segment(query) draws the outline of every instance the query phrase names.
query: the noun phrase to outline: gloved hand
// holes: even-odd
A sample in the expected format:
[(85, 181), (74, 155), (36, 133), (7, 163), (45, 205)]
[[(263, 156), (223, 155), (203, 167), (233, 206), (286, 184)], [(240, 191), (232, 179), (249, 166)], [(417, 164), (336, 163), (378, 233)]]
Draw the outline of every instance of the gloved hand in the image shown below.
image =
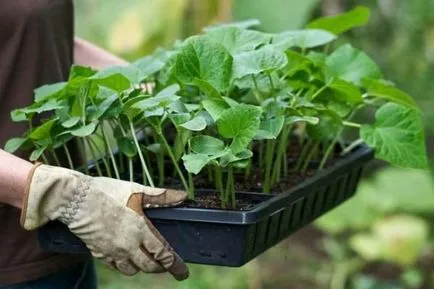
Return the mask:
[(134, 183), (102, 177), (91, 177), (75, 171), (63, 168), (39, 164), (34, 166), (28, 177), (21, 218), (21, 225), (28, 230), (32, 230), (44, 225), (51, 220), (59, 220), (68, 226), (71, 231), (85, 243), (94, 257), (101, 260), (110, 267), (118, 270), (127, 275), (133, 275), (140, 270), (146, 272), (160, 272), (169, 271), (178, 281), (188, 278), (188, 269), (180, 257), (173, 250), (143, 213), (143, 207), (172, 206), (182, 203), (187, 196), (185, 192), (147, 187)]

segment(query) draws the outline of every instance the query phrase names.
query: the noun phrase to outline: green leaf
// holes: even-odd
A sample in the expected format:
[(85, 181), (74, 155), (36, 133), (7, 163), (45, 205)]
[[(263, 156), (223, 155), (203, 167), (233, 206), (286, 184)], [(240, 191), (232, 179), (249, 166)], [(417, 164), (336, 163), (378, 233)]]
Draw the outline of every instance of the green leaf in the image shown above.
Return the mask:
[(338, 79), (334, 79), (330, 85), (329, 84), (329, 88), (333, 91), (334, 95), (334, 96), (337, 100), (353, 104), (359, 104), (363, 102), (363, 100), (362, 95), (359, 89), (353, 84), (344, 80)]
[(70, 81), (76, 78), (88, 78), (96, 74), (98, 72), (90, 67), (77, 65), (72, 65), (70, 71), (68, 80)]
[(363, 125), (360, 132), (363, 140), (371, 147), (375, 149), (377, 158), (387, 161), (394, 165), (401, 167), (420, 169), (427, 169), (428, 165), (423, 126), (420, 114), (416, 110), (407, 108), (397, 104), (389, 103), (382, 106), (376, 113), (375, 118), (376, 120), (374, 125)]
[(163, 146), (159, 143), (155, 143), (151, 144), (147, 146), (146, 145), (146, 150), (147, 150), (155, 154), (156, 154), (160, 153), (163, 148)]
[(358, 6), (352, 10), (348, 12), (336, 15), (324, 17), (315, 20), (311, 22), (307, 25), (307, 28), (316, 29), (320, 29), (328, 31), (336, 35), (343, 33), (356, 27), (364, 26), (368, 23), (370, 16), (370, 9), (362, 6)]
[(131, 158), (135, 157), (137, 154), (137, 149), (135, 145), (134, 141), (126, 137), (121, 137), (116, 139), (117, 140), (117, 144), (120, 151), (121, 152), (128, 157)]
[(192, 151), (196, 153), (211, 156), (219, 154), (225, 150), (225, 146), (224, 142), (216, 138), (210, 136), (204, 135), (200, 135), (192, 138), (191, 137), (190, 143)]
[(108, 69), (99, 72), (90, 78), (92, 80), (99, 85), (100, 85), (113, 90), (119, 93), (123, 92), (125, 90), (129, 89), (132, 85), (129, 79), (122, 74), (120, 73), (114, 73), (119, 69), (112, 68), (114, 71)]
[(202, 116), (197, 116), (192, 119), (182, 124), (181, 126), (189, 130), (194, 131), (201, 131), (205, 129), (207, 124), (205, 120)]
[(210, 98), (216, 99), (221, 98), (221, 96), (219, 92), (209, 83), (206, 81), (197, 78), (193, 80), (193, 84), (195, 85), (204, 93)]
[(289, 50), (285, 51), (286, 57), (287, 55), (288, 62), (284, 70), (285, 70), (287, 75), (289, 76), (293, 76), (296, 72), (303, 70), (310, 72), (310, 66), (313, 64), (311, 60), (303, 55), (292, 50)]
[(268, 119), (261, 121), (259, 130), (255, 136), (254, 139), (258, 140), (261, 139), (276, 139), (279, 135), (283, 127), (285, 121), (285, 117), (283, 116), (279, 116), (277, 117)]
[(318, 117), (308, 116), (290, 116), (286, 118), (285, 124), (287, 125), (291, 125), (298, 122), (304, 122), (308, 123), (312, 125), (316, 125), (319, 123), (319, 119)]
[(58, 119), (53, 119), (45, 122), (41, 125), (36, 128), (30, 133), (29, 137), (34, 140), (42, 140), (50, 138), (51, 135), (50, 135), (52, 127), (53, 127), (57, 120)]
[(159, 92), (157, 93), (155, 97), (164, 98), (170, 98), (176, 95), (176, 94), (180, 89), (179, 85), (178, 84), (174, 84), (165, 88)]
[(58, 82), (60, 83), (51, 84), (42, 86), (34, 90), (35, 98), (34, 96), (35, 102), (39, 102), (52, 98), (54, 98), (60, 94), (66, 86), (66, 82)]
[(81, 118), (77, 116), (78, 117), (71, 117), (67, 120), (62, 123), (62, 126), (66, 128), (70, 128), (74, 126), (79, 122)]
[(96, 129), (97, 125), (97, 124), (93, 122), (86, 125), (74, 130), (69, 131), (67, 132), (73, 135), (73, 136), (82, 137), (86, 137), (92, 135)]
[(255, 49), (261, 45), (267, 44), (271, 41), (271, 36), (267, 34), (258, 31), (242, 29), (237, 27), (225, 27), (214, 29), (207, 33), (207, 37), (208, 37), (212, 40), (221, 44), (233, 55), (243, 52), (250, 51)]
[(290, 48), (297, 47), (306, 49), (307, 48), (312, 48), (325, 45), (335, 40), (337, 36), (327, 31), (316, 29), (305, 29), (303, 30), (295, 30), (283, 32), (275, 35), (272, 42), (277, 49), (281, 51), (285, 51)]
[(230, 165), (234, 167), (240, 168), (244, 168), (248, 163), (247, 160), (251, 158), (253, 154), (250, 150), (246, 149), (236, 154), (234, 154), (232, 150), (227, 150), (225, 154), (221, 157), (219, 162), (219, 166), (224, 167), (226, 167)]
[(220, 117), (223, 112), (230, 107), (227, 103), (226, 101), (218, 99), (208, 99), (202, 101), (202, 104), (205, 109), (211, 116), (214, 120), (215, 121), (217, 121)]
[(249, 144), (258, 131), (260, 123), (260, 119), (262, 112), (260, 108), (252, 105), (241, 104), (237, 106), (229, 108), (223, 112), (217, 122), (217, 127), (221, 136), (232, 139), (232, 143), (230, 147), (234, 154), (236, 154), (246, 149)]
[(187, 154), (182, 157), (183, 162), (185, 169), (189, 172), (194, 174), (198, 174), (208, 163), (214, 159), (214, 158), (207, 155), (201, 154)]
[(4, 149), (6, 152), (13, 153), (17, 151), (18, 149), (22, 147), (27, 140), (28, 139), (19, 137), (17, 138), (13, 138), (8, 140), (5, 145)]
[[(111, 108), (114, 106), (113, 104), (118, 101), (118, 95), (116, 94), (112, 94), (106, 98), (99, 104), (97, 106), (95, 110), (90, 114), (88, 118), (90, 121), (97, 120), (98, 120), (104, 116), (109, 110)], [(119, 105), (120, 107), (120, 102)]]
[(153, 74), (159, 71), (164, 67), (165, 63), (160, 59), (156, 57), (152, 56), (147, 56), (145, 57), (140, 59), (134, 62), (133, 64), (138, 70), (137, 79), (140, 83), (141, 82)]
[(175, 126), (175, 127), (179, 127), (181, 124), (185, 123), (190, 120), (190, 114), (188, 113), (179, 113), (175, 114), (171, 114), (168, 116), (169, 118)]
[(339, 115), (335, 112), (331, 110), (323, 110), (319, 112), (319, 123), (315, 125), (308, 124), (307, 131), (310, 137), (318, 141), (334, 139), (337, 134), (338, 134), (342, 127), (342, 120)]
[(369, 77), (375, 79), (381, 78), (381, 73), (376, 63), (363, 52), (354, 48), (351, 45), (347, 44), (340, 47), (327, 57), (326, 61), (325, 74), (328, 81), (332, 80), (334, 78), (339, 78), (352, 83), (358, 86), (362, 85), (362, 79)]
[(227, 23), (219, 24), (205, 27), (204, 30), (205, 32), (212, 31), (218, 29), (224, 28), (228, 28), (232, 27), (245, 29), (253, 27), (258, 26), (261, 24), (260, 20), (256, 19), (247, 19), (245, 20)]
[(37, 149), (32, 152), (29, 158), (30, 161), (37, 161), (42, 155), (47, 148), (46, 146), (42, 147), (41, 147)]
[(257, 50), (241, 53), (234, 57), (233, 74), (233, 79), (239, 79), (245, 76), (250, 75), (256, 75), (262, 72), (269, 72), (283, 68), (287, 63), (287, 59), (285, 54), (276, 50), (269, 45), (267, 45)]
[(389, 85), (382, 81), (368, 78), (363, 79), (363, 84), (366, 88), (369, 95), (372, 96), (385, 99), (392, 102), (406, 106), (412, 108), (419, 109), (414, 99), (409, 95), (403, 91), (393, 86)]
[(190, 38), (185, 42), (176, 58), (174, 70), (175, 76), (180, 82), (188, 85), (193, 84), (196, 78), (207, 82), (217, 89), (219, 91), (224, 91), (228, 88), (231, 76), (231, 69), (233, 60), (232, 57), (226, 49), (220, 44), (213, 41), (206, 37), (195, 36)]

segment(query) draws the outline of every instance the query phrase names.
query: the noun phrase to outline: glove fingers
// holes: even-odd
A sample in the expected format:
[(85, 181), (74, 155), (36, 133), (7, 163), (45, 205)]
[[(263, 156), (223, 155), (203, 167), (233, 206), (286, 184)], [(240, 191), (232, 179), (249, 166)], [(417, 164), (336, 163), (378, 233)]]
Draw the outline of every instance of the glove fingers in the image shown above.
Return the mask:
[(187, 199), (187, 193), (183, 191), (164, 189), (154, 188), (150, 188), (146, 187), (143, 197), (143, 208), (149, 208), (166, 207), (179, 205)]
[(142, 271), (148, 273), (162, 273), (167, 271), (160, 265), (160, 264), (156, 262), (146, 250), (144, 247), (141, 247), (133, 256), (131, 259), (132, 263), (136, 266)]
[(129, 276), (135, 275), (139, 270), (131, 261), (127, 260), (124, 260), (120, 261), (115, 261), (114, 263), (117, 270), (126, 275)]
[(144, 236), (144, 240), (143, 245), (149, 254), (150, 252), (151, 257), (163, 267), (170, 273), (179, 281), (181, 281), (188, 278), (189, 272), (187, 267), (183, 261), (180, 257), (172, 248), (164, 238), (159, 232), (146, 217), (145, 221), (147, 224), (150, 232)]

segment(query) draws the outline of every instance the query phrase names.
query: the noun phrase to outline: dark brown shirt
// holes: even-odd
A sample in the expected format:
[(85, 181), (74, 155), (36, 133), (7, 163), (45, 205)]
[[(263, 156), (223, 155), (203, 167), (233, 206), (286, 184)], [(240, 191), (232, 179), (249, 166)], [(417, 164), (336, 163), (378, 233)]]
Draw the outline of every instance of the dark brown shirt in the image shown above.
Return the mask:
[[(41, 85), (66, 80), (73, 57), (73, 7), (72, 0), (0, 0), (0, 146), (3, 147), (8, 138), (20, 136), (27, 128), (25, 123), (11, 123), (10, 118), (10, 110), (31, 104), (33, 97), (33, 89)], [(84, 256), (76, 256), (42, 253), (37, 241), (36, 232), (27, 232), (20, 227), (19, 220), (20, 211), (14, 208), (0, 204), (0, 284), (12, 284), (34, 279), (53, 273), (74, 263)]]

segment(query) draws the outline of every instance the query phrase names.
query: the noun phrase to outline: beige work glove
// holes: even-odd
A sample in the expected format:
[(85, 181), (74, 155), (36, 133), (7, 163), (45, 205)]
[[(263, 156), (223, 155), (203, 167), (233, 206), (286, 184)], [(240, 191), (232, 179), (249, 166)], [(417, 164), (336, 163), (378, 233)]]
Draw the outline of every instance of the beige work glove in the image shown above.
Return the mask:
[(110, 267), (118, 270), (127, 275), (132, 275), (140, 271), (155, 273), (169, 271), (178, 281), (188, 278), (188, 269), (180, 257), (173, 250), (143, 213), (143, 207), (172, 206), (182, 203), (186, 197), (185, 192), (147, 187), (134, 183), (102, 177), (91, 177), (73, 170), (45, 165), (35, 165), (28, 178), (21, 216), (21, 225), (28, 230), (32, 230), (44, 225), (51, 220), (58, 220), (67, 225), (70, 230), (85, 243), (94, 257), (101, 260)]

